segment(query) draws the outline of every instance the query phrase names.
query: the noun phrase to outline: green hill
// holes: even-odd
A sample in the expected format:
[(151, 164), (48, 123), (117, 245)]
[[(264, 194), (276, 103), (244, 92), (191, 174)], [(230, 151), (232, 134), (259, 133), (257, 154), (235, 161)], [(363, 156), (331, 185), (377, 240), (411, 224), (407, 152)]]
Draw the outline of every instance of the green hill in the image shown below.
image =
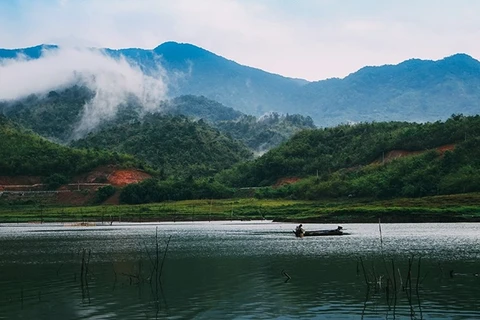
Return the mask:
[(93, 98), (94, 93), (82, 86), (72, 86), (72, 87), (56, 91), (52, 91), (45, 95), (31, 95), (25, 98), (13, 101), (3, 102), (0, 101), (0, 113), (2, 113), (10, 119), (23, 126), (32, 130), (40, 135), (56, 141), (65, 143), (71, 138), (77, 124), (81, 118), (81, 114), (85, 104)]
[(66, 177), (81, 173), (87, 172), (99, 166), (106, 165), (133, 166), (140, 164), (132, 157), (114, 152), (95, 150), (81, 150), (59, 145), (43, 138), (32, 132), (23, 129), (1, 115), (0, 116), (0, 163), (0, 175), (9, 176), (27, 175), (42, 176), (46, 177), (55, 174), (60, 174)]
[[(355, 125), (344, 125), (333, 128), (303, 131), (295, 135), (292, 139), (252, 162), (244, 163), (222, 173), (216, 178), (228, 185), (239, 187), (268, 186), (285, 177), (308, 178), (294, 188), (290, 186), (281, 191), (275, 190), (276, 196), (291, 196), (312, 198), (325, 197), (340, 197), (350, 195), (381, 197), (414, 196), (479, 191), (480, 187), (475, 181), (480, 181), (480, 116), (470, 117), (454, 116), (445, 122), (419, 124), (394, 122), (386, 123), (366, 123)], [(391, 150), (417, 151), (418, 155), (399, 159), (386, 163), (381, 160)], [(436, 151), (424, 152), (446, 144), (455, 144), (454, 151), (448, 151), (442, 156)]]
[(142, 120), (136, 120), (126, 123), (108, 127), (97, 132), (92, 133), (83, 139), (73, 142), (74, 146), (79, 147), (105, 149), (130, 154), (161, 170), (165, 176), (186, 177), (191, 176), (195, 177), (211, 175), (223, 169), (228, 168), (237, 163), (250, 159), (253, 155), (245, 146), (214, 129), (203, 121), (194, 121), (182, 116), (164, 116), (157, 114), (150, 114)]

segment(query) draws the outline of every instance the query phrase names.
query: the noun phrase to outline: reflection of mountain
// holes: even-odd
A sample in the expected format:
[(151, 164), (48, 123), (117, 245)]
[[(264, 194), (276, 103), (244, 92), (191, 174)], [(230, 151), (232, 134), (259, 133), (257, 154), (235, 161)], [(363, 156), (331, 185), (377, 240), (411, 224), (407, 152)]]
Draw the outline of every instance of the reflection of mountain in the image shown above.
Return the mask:
[[(271, 111), (309, 115), (320, 125), (330, 125), (347, 122), (396, 120), (417, 121), (434, 121), (448, 118), (452, 113), (477, 114), (480, 109), (478, 103), (480, 96), (480, 63), (468, 55), (459, 54), (437, 61), (430, 61), (414, 59), (395, 65), (376, 67), (365, 67), (343, 79), (332, 79), (309, 83), (305, 80), (288, 78), (240, 65), (194, 45), (167, 42), (152, 50), (135, 49), (105, 50), (109, 55), (116, 57), (122, 55), (140, 66), (147, 73), (156, 72), (159, 63), (165, 68), (168, 74), (171, 97), (186, 94), (201, 95), (248, 114), (259, 115)], [(41, 54), (42, 46), (27, 49), (9, 50), (0, 50), (0, 58), (12, 58), (19, 53), (30, 58), (38, 58)]]

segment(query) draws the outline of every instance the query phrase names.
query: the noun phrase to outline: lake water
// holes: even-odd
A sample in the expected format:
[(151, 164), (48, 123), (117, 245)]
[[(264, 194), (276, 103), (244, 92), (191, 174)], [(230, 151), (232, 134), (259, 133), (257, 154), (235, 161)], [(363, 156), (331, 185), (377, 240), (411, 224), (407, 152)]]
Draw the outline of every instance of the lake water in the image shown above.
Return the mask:
[[(265, 222), (231, 222), (132, 224), (80, 227), (56, 224), (42, 225), (0, 225), (0, 319), (347, 319), (480, 319), (480, 224), (381, 224), (381, 237), (378, 224), (348, 224), (342, 225), (350, 235), (335, 237), (316, 237), (294, 238), (294, 224)], [(336, 228), (331, 225), (304, 224), (307, 230)]]

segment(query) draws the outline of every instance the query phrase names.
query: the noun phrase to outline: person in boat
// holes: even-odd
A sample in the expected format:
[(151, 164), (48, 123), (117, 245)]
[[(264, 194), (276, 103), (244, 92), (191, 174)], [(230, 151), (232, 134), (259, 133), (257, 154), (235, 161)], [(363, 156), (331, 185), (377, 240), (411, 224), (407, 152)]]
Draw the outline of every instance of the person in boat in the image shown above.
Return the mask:
[(295, 232), (298, 235), (302, 234), (306, 231), (303, 229), (303, 225), (301, 224), (297, 226)]

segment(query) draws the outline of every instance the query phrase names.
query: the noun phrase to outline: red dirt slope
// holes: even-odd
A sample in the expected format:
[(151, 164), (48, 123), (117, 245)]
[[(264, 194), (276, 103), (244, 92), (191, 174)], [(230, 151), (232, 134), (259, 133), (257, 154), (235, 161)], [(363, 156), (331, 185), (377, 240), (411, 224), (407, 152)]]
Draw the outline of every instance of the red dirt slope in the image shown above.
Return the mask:
[(116, 170), (111, 173), (107, 178), (108, 182), (115, 186), (124, 186), (133, 183), (137, 183), (142, 181), (151, 177), (150, 175), (144, 172), (134, 169), (129, 170)]
[[(385, 162), (389, 162), (395, 159), (407, 156), (420, 154), (430, 150), (418, 151), (394, 150), (392, 150), (385, 154), (384, 159)], [(454, 144), (448, 144), (450, 145), (446, 145), (435, 148), (435, 150), (436, 150), (442, 154), (446, 151), (449, 151), (454, 150), (455, 146)], [(380, 159), (375, 162), (377, 163), (381, 163), (383, 159)]]
[[(70, 184), (62, 186), (54, 193), (36, 194), (32, 192), (37, 190), (35, 186), (41, 182), (41, 177), (20, 176), (14, 177), (4, 177), (0, 176), (0, 191), (26, 191), (21, 198), (31, 197), (35, 197), (35, 201), (41, 201), (47, 203), (53, 203), (59, 205), (84, 205), (90, 203), (94, 199), (96, 190), (101, 187), (109, 184), (120, 188), (128, 184), (140, 182), (152, 176), (147, 173), (137, 169), (119, 169), (113, 166), (104, 166), (97, 168), (89, 173), (77, 176), (73, 178)], [(118, 200), (119, 190), (118, 192), (104, 203), (108, 204), (118, 204)]]

